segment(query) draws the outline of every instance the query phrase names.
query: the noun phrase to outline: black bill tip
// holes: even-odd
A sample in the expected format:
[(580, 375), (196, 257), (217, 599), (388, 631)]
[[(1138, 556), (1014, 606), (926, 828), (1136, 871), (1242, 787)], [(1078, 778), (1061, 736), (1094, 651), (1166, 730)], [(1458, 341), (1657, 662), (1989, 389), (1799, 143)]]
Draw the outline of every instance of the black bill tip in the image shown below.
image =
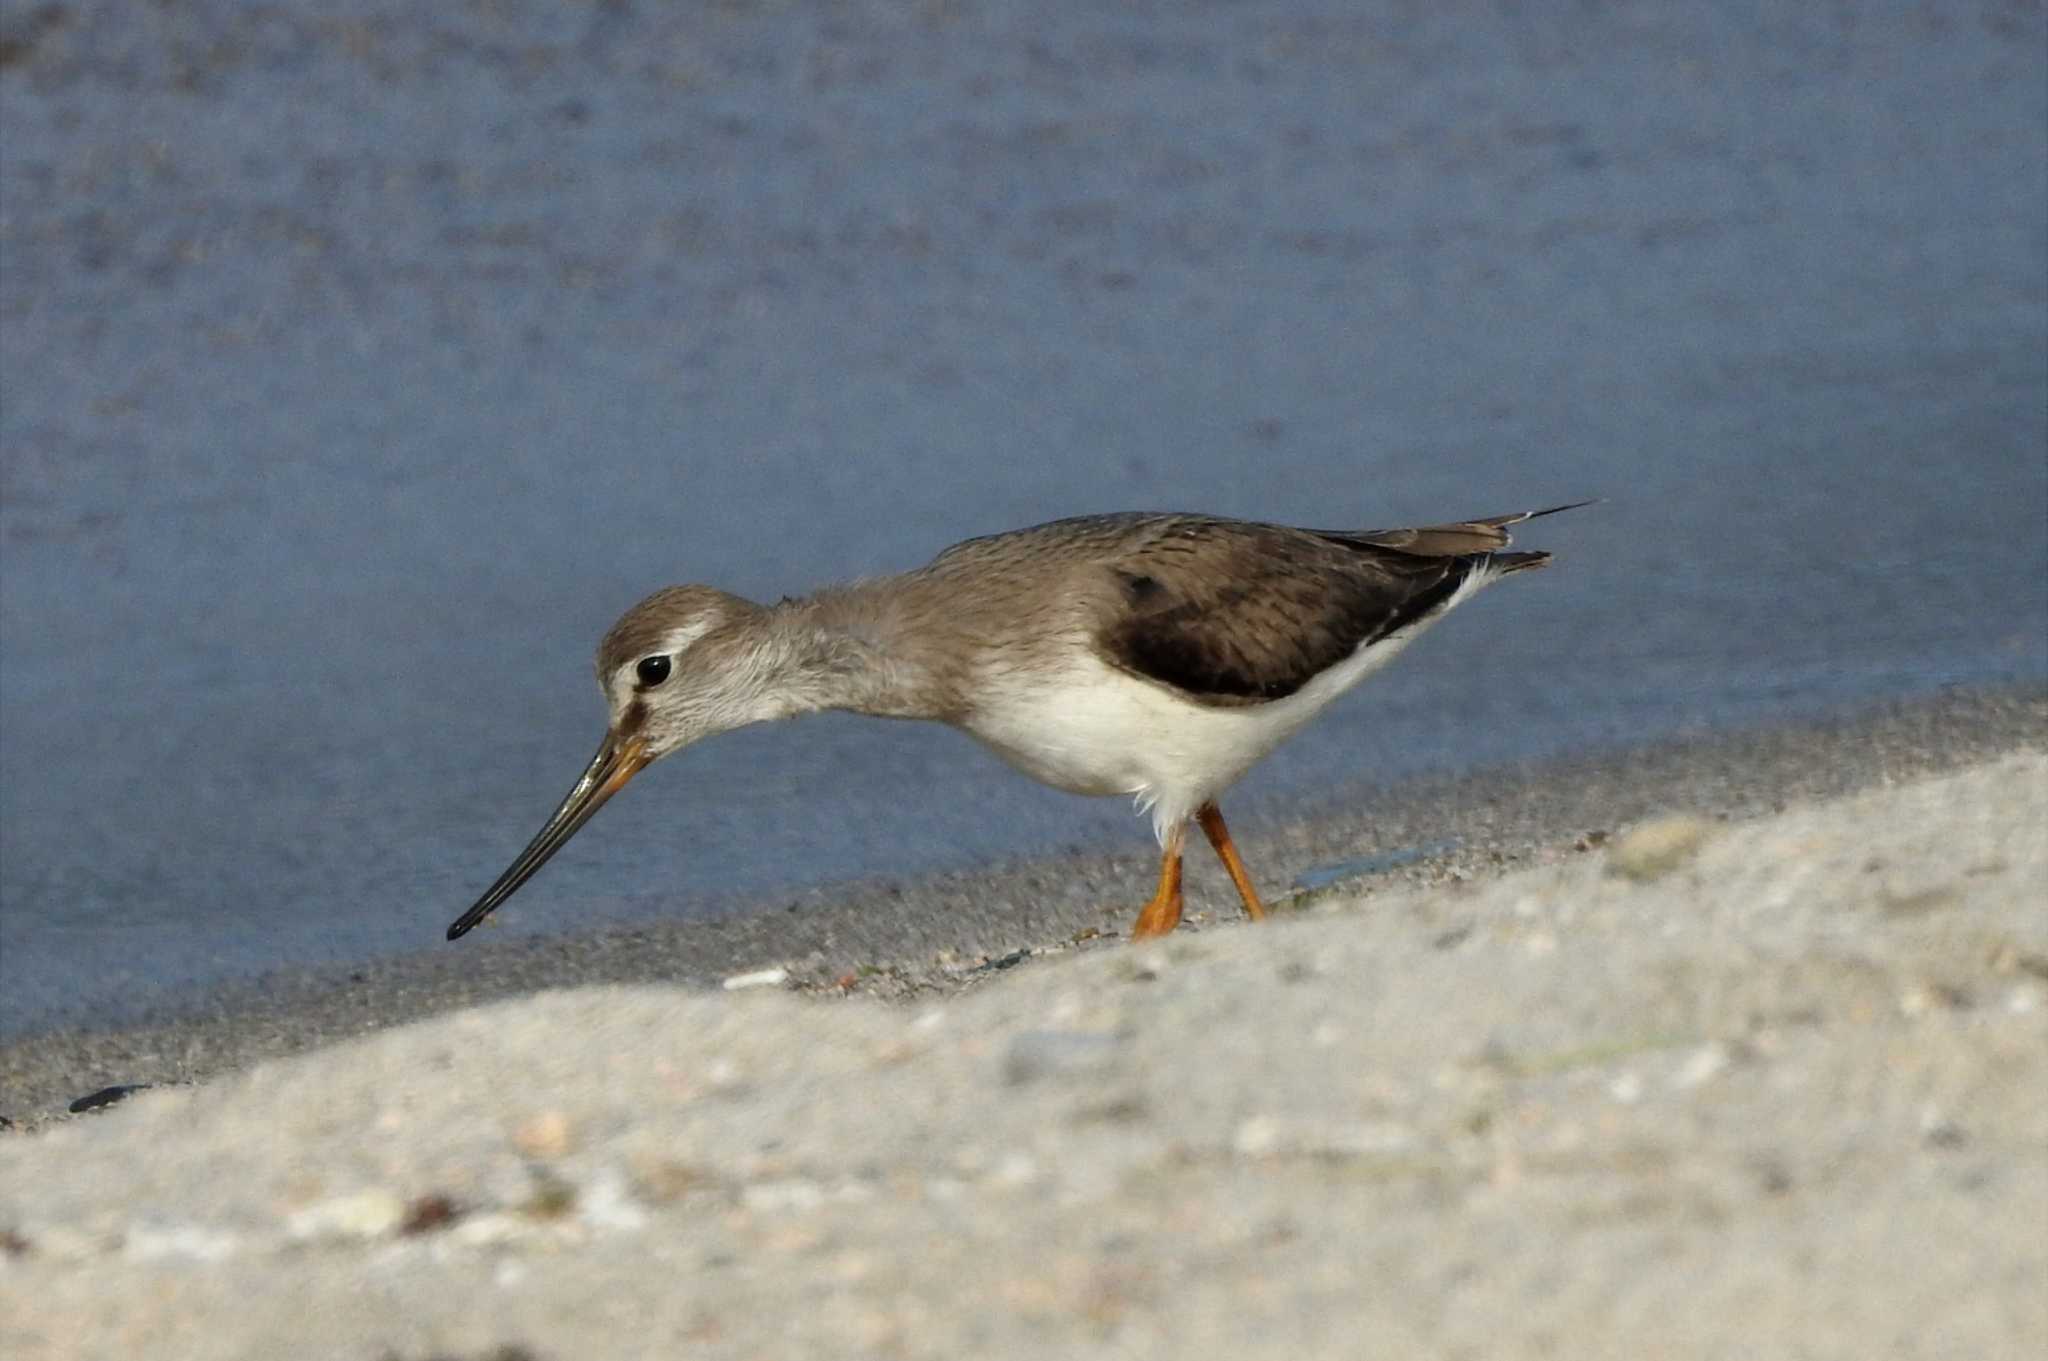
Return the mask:
[(452, 942), (469, 932), (524, 884), (609, 798), (651, 760), (644, 740), (636, 736), (622, 739), (609, 735), (580, 777), (542, 829), (477, 902), (447, 928), (446, 938)]

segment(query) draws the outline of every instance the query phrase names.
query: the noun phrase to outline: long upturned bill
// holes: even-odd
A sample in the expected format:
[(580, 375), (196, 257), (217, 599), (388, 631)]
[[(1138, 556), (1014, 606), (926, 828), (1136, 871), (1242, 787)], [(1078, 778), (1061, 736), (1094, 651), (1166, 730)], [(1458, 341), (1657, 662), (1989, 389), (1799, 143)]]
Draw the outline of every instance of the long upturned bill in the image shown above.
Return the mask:
[(563, 801), (527, 846), (472, 907), (447, 928), (447, 939), (455, 940), (468, 932), (505, 901), (650, 760), (643, 737), (620, 738), (615, 732), (607, 737)]

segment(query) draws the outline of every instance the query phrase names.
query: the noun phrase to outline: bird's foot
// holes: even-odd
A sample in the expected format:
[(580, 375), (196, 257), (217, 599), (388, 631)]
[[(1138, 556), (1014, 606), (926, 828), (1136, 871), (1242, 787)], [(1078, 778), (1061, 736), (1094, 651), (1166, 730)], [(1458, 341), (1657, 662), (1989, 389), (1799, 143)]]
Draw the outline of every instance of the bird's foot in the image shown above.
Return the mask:
[(1153, 897), (1140, 912), (1130, 934), (1133, 941), (1160, 937), (1173, 931), (1181, 919), (1183, 907), (1181, 839), (1180, 832), (1176, 828), (1164, 849), (1159, 882)]
[(1182, 902), (1179, 894), (1175, 892), (1170, 901), (1157, 896), (1142, 909), (1131, 930), (1130, 937), (1134, 941), (1154, 938), (1168, 934), (1176, 928), (1182, 916)]

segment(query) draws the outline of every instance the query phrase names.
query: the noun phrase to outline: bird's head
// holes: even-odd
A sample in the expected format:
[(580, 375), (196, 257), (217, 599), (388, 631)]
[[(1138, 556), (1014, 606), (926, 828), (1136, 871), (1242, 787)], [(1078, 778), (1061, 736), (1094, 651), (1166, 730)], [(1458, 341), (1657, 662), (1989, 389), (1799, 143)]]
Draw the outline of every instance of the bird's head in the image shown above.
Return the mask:
[(447, 929), (448, 939), (459, 938), (505, 901), (645, 765), (711, 735), (776, 716), (771, 688), (762, 684), (773, 660), (754, 645), (747, 624), (762, 613), (761, 606), (707, 586), (665, 588), (632, 607), (606, 634), (596, 656), (597, 677), (610, 711), (608, 730), (594, 757), (545, 825), (482, 897)]
[(761, 646), (765, 641), (750, 626), (763, 612), (760, 605), (706, 586), (678, 586), (659, 591), (634, 606), (613, 625), (600, 644), (595, 659), (596, 675), (611, 713), (607, 743), (639, 751), (641, 764), (669, 755), (701, 739), (769, 717), (759, 700), (772, 658)]

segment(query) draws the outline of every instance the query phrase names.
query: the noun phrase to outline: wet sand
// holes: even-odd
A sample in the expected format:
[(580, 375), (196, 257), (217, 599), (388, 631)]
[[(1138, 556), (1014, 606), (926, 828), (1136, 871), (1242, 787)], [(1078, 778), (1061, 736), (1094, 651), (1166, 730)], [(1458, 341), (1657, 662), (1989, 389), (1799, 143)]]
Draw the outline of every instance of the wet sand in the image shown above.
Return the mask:
[[(0, 1144), (0, 1349), (11, 1357), (1110, 1356), (2023, 1356), (2048, 1329), (2048, 920), (2037, 900), (2048, 866), (2048, 705), (2036, 694), (1902, 707), (1829, 726), (1719, 740), (1476, 783), (1450, 782), (1347, 815), (1267, 825), (1251, 841), (1273, 873), (1412, 835), (1418, 819), (1464, 839), (1457, 856), (1301, 897), (1272, 928), (1213, 927), (1152, 944), (1012, 954), (1118, 924), (1136, 863), (1089, 867), (1071, 892), (1065, 866), (906, 890), (892, 910), (821, 906), (728, 926), (432, 956), (366, 977), (351, 1001), (280, 991), (273, 1005), (114, 1037), (44, 1037), (9, 1057), (11, 1092), (54, 1090), (51, 1064), (79, 1086), (102, 1078), (208, 1077)], [(789, 977), (736, 991), (617, 982), (477, 1004), (432, 990), (458, 956), (471, 998), (625, 976), (650, 954), (684, 978), (776, 965)], [(840, 969), (904, 1002), (837, 995)]]
[[(734, 973), (781, 966), (797, 988), (899, 1000), (949, 992), (1044, 955), (1114, 947), (1151, 887), (1157, 864), (1136, 827), (1127, 852), (1000, 864), (975, 873), (827, 888), (723, 920), (609, 928), (493, 943), (488, 928), (450, 945), (439, 934), (460, 903), (422, 908), (421, 952), (337, 972), (282, 971), (252, 986), (222, 989), (130, 1026), (52, 1030), (0, 1045), (0, 1115), (24, 1130), (63, 1116), (70, 1101), (111, 1085), (188, 1083), (426, 1016), (551, 988), (650, 981), (712, 988)], [(1675, 808), (1714, 818), (1750, 817), (1888, 782), (1960, 768), (2024, 747), (2048, 746), (2048, 691), (2031, 687), (1989, 692), (1959, 691), (1793, 726), (1713, 735), (1563, 762), (1339, 792), (1300, 806), (1232, 806), (1233, 828), (1267, 896), (1285, 896), (1300, 875), (1374, 858), (1403, 862), (1355, 881), (1364, 892), (1489, 878), (1569, 852), (1585, 838)], [(1189, 857), (1189, 932), (1237, 918), (1235, 898), (1220, 869), (1200, 849)]]

